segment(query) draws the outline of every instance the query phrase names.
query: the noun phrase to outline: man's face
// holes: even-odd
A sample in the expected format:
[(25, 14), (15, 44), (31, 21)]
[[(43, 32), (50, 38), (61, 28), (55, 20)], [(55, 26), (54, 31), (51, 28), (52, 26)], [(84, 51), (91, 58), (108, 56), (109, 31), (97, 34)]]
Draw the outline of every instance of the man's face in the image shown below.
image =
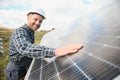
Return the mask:
[(31, 30), (32, 29), (34, 31), (35, 31), (40, 27), (42, 22), (44, 18), (41, 16), (37, 14), (31, 14), (27, 16), (27, 24)]

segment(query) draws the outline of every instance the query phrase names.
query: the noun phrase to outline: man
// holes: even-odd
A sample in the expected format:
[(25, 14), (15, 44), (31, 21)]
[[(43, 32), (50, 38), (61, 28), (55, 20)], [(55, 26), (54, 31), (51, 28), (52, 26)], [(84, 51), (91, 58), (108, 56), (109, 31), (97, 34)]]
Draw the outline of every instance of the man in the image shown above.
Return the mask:
[(29, 12), (27, 15), (27, 23), (25, 24), (21, 27), (15, 30), (11, 36), (10, 41), (9, 52), (9, 56), (10, 60), (7, 66), (6, 71), (6, 79), (9, 80), (19, 80), (23, 79), (26, 74), (27, 70), (29, 67), (32, 60), (32, 58), (37, 58), (46, 57), (50, 57), (48, 58), (55, 56), (63, 56), (71, 53), (75, 53), (84, 46), (82, 44), (69, 46), (58, 48), (50, 48), (40, 45), (35, 45), (34, 42), (34, 32), (41, 26), (42, 22), (45, 18), (45, 13), (44, 11), (40, 9), (40, 10)]

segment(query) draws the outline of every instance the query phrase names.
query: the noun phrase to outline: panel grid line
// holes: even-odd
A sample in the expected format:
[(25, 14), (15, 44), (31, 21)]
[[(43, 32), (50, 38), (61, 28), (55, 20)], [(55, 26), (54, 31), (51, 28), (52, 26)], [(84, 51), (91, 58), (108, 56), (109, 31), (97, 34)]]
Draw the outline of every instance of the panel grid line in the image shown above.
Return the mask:
[[(40, 80), (42, 80), (42, 74), (43, 76), (42, 72), (42, 69), (40, 71)], [(40, 67), (41, 69), (43, 65), (44, 56), (43, 58), (42, 56), (41, 67)]]
[(86, 51), (87, 54), (97, 59), (99, 59), (99, 60), (104, 62), (120, 70), (120, 67), (106, 60), (96, 56), (91, 53), (90, 53)]
[(55, 69), (57, 73), (58, 79), (60, 80), (59, 72), (58, 72), (56, 64), (54, 60), (53, 61), (55, 68)]
[(70, 61), (83, 73), (87, 78), (88, 80), (92, 80), (83, 70), (78, 67), (79, 66), (75, 64), (77, 63), (73, 63), (75, 62), (70, 58), (67, 56)]

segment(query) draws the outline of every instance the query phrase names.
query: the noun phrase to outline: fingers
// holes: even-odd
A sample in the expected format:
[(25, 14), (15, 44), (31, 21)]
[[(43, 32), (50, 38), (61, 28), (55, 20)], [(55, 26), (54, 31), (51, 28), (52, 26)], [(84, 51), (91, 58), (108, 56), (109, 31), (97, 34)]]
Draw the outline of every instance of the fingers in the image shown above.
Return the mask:
[(77, 45), (73, 47), (72, 47), (69, 53), (75, 53), (79, 51), (79, 50), (83, 48), (83, 44), (79, 44), (81, 45)]
[(81, 44), (77, 45), (71, 46), (71, 49), (79, 49), (83, 48), (83, 44)]
[(69, 50), (68, 54), (71, 53), (75, 53), (79, 50), (77, 49), (72, 49), (70, 50)]
[(68, 46), (60, 48), (57, 48), (55, 51), (55, 55), (57, 56), (61, 56), (69, 54), (78, 52), (82, 47), (83, 49), (83, 44), (78, 44), (76, 45)]

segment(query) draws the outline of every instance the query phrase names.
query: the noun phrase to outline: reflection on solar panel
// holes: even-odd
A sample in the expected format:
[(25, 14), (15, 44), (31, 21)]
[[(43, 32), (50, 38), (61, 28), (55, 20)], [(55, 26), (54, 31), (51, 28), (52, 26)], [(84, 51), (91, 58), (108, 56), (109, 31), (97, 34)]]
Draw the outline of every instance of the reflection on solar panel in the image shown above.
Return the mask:
[(34, 59), (32, 63), (26, 76), (25, 80), (120, 80), (120, 20), (119, 22), (120, 17), (119, 12), (120, 14), (120, 2), (119, 0), (115, 0), (108, 5), (106, 5), (98, 10), (81, 17), (72, 22), (70, 25), (65, 25), (68, 27), (61, 28), (57, 28), (46, 35), (44, 37), (41, 44), (42, 44), (49, 47), (59, 47), (70, 44), (69, 45), (73, 44), (82, 43), (84, 44), (84, 48), (78, 52), (78, 53), (61, 57), (54, 57), (50, 59)]

